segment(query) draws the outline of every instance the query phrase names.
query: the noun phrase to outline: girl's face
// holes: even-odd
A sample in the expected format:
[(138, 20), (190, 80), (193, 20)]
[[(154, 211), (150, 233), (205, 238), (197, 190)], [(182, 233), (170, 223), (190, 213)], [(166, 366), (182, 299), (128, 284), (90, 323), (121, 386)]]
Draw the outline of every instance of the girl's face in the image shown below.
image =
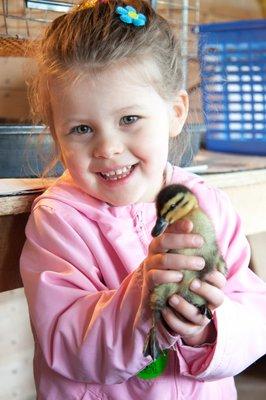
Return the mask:
[[(146, 82), (139, 69), (132, 66), (120, 64), (110, 68), (93, 76), (89, 74), (73, 83), (64, 84), (54, 81), (51, 86), (51, 103), (55, 133), (65, 165), (77, 185), (91, 196), (115, 206), (120, 206), (135, 203), (153, 201), (163, 183), (163, 176), (167, 161), (169, 137), (177, 135), (181, 130), (185, 120), (187, 111), (187, 96), (185, 92), (180, 92), (175, 102), (168, 102), (159, 95), (151, 84)], [(149, 68), (155, 68), (151, 61)]]

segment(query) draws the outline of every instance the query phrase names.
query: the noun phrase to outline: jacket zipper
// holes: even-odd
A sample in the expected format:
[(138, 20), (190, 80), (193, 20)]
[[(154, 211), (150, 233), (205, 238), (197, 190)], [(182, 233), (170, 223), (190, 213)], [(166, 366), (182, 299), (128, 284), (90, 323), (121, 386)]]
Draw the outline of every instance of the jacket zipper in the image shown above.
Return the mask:
[(181, 400), (180, 395), (179, 397), (178, 380), (179, 374), (177, 372), (178, 365), (177, 360), (177, 356), (176, 351), (173, 351), (173, 367), (174, 381), (176, 393), (176, 399), (180, 399)]
[(149, 240), (146, 227), (144, 221), (143, 214), (143, 210), (140, 210), (136, 212), (134, 216), (134, 220), (136, 221), (136, 226), (135, 224), (136, 231), (138, 235), (143, 248), (145, 255), (147, 252), (147, 248), (149, 244)]

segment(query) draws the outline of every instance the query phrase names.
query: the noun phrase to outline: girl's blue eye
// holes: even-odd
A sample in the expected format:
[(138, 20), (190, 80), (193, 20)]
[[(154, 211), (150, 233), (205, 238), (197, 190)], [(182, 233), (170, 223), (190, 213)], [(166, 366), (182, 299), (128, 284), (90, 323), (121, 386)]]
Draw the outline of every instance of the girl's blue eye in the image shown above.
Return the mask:
[(83, 135), (91, 132), (93, 130), (87, 125), (81, 125), (77, 126), (71, 129), (71, 133), (76, 133), (80, 135)]
[(134, 123), (138, 121), (139, 119), (139, 117), (135, 115), (128, 115), (130, 116), (125, 116), (121, 118), (121, 121), (122, 125), (129, 125)]

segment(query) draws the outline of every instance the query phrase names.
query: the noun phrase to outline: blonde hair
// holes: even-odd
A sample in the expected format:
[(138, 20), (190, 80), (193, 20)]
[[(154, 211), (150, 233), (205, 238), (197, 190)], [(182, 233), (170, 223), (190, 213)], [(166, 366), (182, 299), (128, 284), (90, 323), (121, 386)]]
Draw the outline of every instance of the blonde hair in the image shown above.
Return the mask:
[[(168, 100), (173, 99), (177, 94), (182, 83), (182, 73), (179, 41), (165, 19), (156, 13), (148, 2), (143, 0), (118, 1), (110, 0), (106, 2), (96, 2), (95, 6), (87, 9), (85, 1), (68, 13), (57, 17), (46, 30), (43, 37), (35, 46), (34, 51), (37, 64), (37, 72), (30, 84), (30, 97), (31, 110), (34, 123), (42, 123), (49, 127), (56, 143), (49, 97), (49, 79), (53, 76), (57, 78), (64, 77), (69, 73), (82, 70), (96, 72), (106, 69), (116, 63), (123, 61), (136, 61), (147, 58), (153, 59), (160, 72), (160, 79), (157, 79), (156, 88), (162, 97)], [(123, 23), (115, 11), (117, 6), (126, 6), (131, 5), (139, 12), (143, 13), (147, 18), (147, 24), (142, 27), (136, 27), (130, 24)]]

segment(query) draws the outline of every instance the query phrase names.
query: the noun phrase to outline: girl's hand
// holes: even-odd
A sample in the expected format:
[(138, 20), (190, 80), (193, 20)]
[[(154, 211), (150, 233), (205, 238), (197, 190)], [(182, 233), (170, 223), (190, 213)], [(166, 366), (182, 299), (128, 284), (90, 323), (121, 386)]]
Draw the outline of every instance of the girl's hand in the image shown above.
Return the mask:
[[(179, 334), (187, 345), (195, 346), (205, 343), (210, 343), (214, 341), (216, 336), (216, 331), (213, 322), (209, 320), (206, 316), (201, 315), (199, 311), (196, 307), (184, 300), (181, 296), (173, 295), (169, 300), (169, 307), (165, 308), (162, 312), (163, 317), (166, 323), (174, 334)], [(206, 281), (203, 282), (195, 279), (190, 286), (191, 290), (207, 300), (208, 307), (212, 312), (223, 303), (224, 298), (224, 294), (222, 290), (226, 283), (226, 279), (222, 273), (215, 271), (206, 276)]]
[(160, 236), (153, 239), (149, 247), (149, 251), (148, 256), (145, 261), (146, 277), (146, 282), (150, 291), (152, 291), (155, 286), (165, 283), (177, 282), (181, 281), (183, 277), (180, 270), (184, 269), (191, 270), (200, 270), (204, 268), (205, 262), (203, 258), (194, 256), (188, 256), (172, 253), (166, 253), (172, 249), (197, 248), (202, 246), (204, 242), (200, 235), (192, 234), (190, 233), (193, 228), (192, 222), (188, 220), (182, 220), (170, 225), (166, 232)]
[[(187, 220), (182, 220), (170, 225), (166, 232), (162, 235), (153, 239), (149, 247), (149, 251), (148, 256), (145, 261), (146, 275), (146, 283), (151, 292), (155, 286), (163, 283), (180, 282), (183, 277), (181, 271), (182, 269), (199, 270), (203, 269), (205, 264), (204, 259), (200, 257), (188, 256), (172, 253), (166, 253), (171, 249), (196, 248), (202, 246), (204, 242), (200, 235), (191, 234), (193, 227), (192, 221)], [(169, 306), (161, 312), (169, 330), (170, 330), (176, 335), (180, 335), (186, 344), (191, 345), (199, 345), (205, 342), (211, 342), (215, 339), (216, 335), (214, 324), (206, 317), (200, 314), (199, 310), (194, 306), (186, 301), (181, 296), (175, 295), (169, 299)], [(222, 289), (225, 285), (226, 281), (225, 277), (217, 271), (207, 275), (204, 282), (194, 280), (191, 286), (191, 290), (200, 295), (207, 300), (208, 308), (213, 311), (222, 304), (224, 296)], [(192, 286), (199, 283), (199, 287)]]

